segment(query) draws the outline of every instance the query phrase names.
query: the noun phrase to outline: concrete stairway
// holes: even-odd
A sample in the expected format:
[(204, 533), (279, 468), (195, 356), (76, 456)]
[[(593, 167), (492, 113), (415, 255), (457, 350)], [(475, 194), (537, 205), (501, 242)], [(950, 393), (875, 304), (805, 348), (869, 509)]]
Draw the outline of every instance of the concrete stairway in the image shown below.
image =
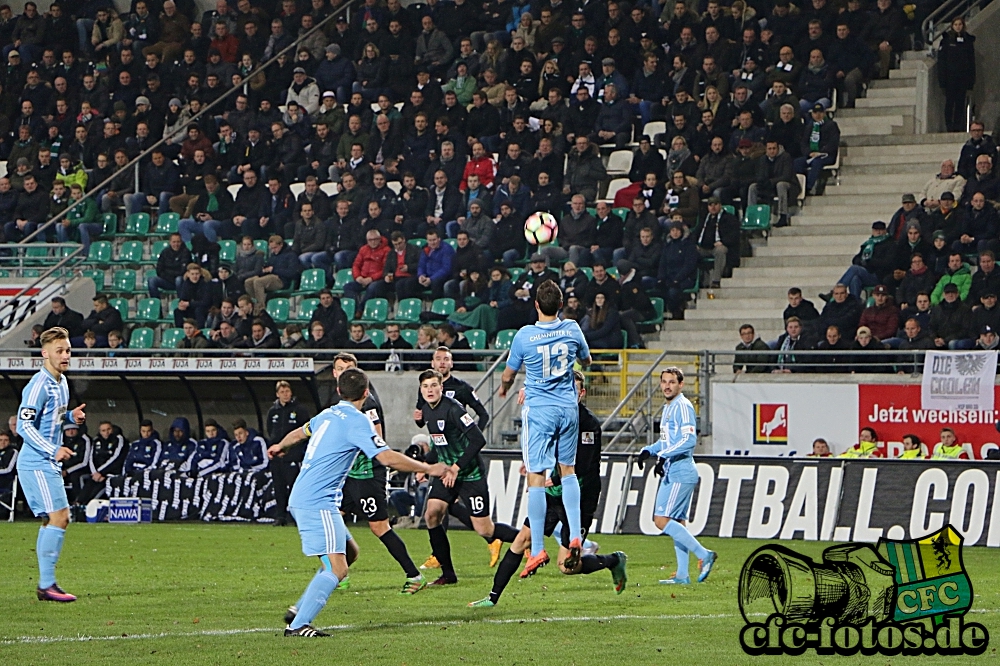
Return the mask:
[(835, 114), (842, 131), (840, 185), (831, 180), (823, 197), (809, 197), (802, 211), (792, 218), (792, 226), (773, 230), (767, 241), (755, 241), (754, 256), (742, 259), (742, 265), (709, 297), (708, 289), (702, 289), (695, 307), (687, 310), (685, 321), (666, 321), (658, 342), (649, 343), (654, 348), (682, 350), (729, 350), (738, 342), (738, 327), (745, 322), (752, 324), (765, 341), (774, 339), (783, 332), (781, 314), (787, 304), (786, 293), (789, 287), (800, 286), (806, 298), (822, 309), (815, 294), (828, 291), (850, 264), (861, 243), (869, 236), (873, 220), (888, 220), (899, 207), (901, 193), (919, 192), (925, 182), (939, 170), (940, 161), (949, 157), (957, 160), (965, 135), (953, 134), (906, 135), (912, 129), (916, 98), (915, 77), (907, 76), (909, 59), (903, 59), (903, 69), (893, 70), (889, 80), (871, 82), (867, 98), (857, 100), (857, 109), (844, 109)]

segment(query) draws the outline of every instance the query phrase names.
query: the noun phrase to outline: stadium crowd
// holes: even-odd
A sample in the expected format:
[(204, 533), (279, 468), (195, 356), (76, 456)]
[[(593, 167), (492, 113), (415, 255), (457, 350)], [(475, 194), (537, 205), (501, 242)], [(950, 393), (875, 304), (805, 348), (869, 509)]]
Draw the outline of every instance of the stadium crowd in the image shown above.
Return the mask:
[[(9, 175), (0, 179), (0, 222), (7, 241), (22, 240), (73, 200), (87, 199), (36, 240), (80, 241), (86, 249), (107, 230), (102, 215), (115, 212), (118, 232), (128, 216), (149, 211), (154, 223), (140, 238), (164, 237), (163, 214), (175, 213), (177, 235), (150, 257), (156, 267), (145, 283), (152, 298), (175, 290), (182, 305), (174, 326), (192, 318), (199, 328), (220, 298), (209, 299), (206, 283), (222, 282), (224, 297), (251, 296), (254, 315), (263, 315), (267, 299), (291, 289), (305, 270), (322, 269), (331, 288), (338, 271), (351, 271), (342, 291), (362, 304), (370, 298), (477, 298), (488, 290), (500, 313), (496, 330), (514, 329), (533, 318), (517, 279), (505, 294), (492, 290), (493, 269), (533, 264), (522, 231), (525, 216), (543, 210), (559, 217), (558, 244), (541, 249), (548, 269), (569, 260), (576, 270), (632, 266), (641, 298), (583, 302), (599, 338), (616, 338), (613, 309), (619, 312), (628, 346), (642, 344), (629, 324), (655, 315), (649, 296), (664, 298), (666, 310), (679, 319), (703, 268), (713, 286), (740, 261), (739, 220), (730, 207), (776, 202), (777, 224), (785, 225), (803, 173), (811, 193), (823, 191), (823, 168), (836, 160), (840, 131), (825, 111), (835, 99), (850, 108), (869, 78), (885, 77), (920, 22), (885, 0), (867, 7), (853, 0), (836, 9), (829, 2), (701, 3), (695, 11), (682, 2), (655, 4), (503, 0), (474, 5), (466, 0), (401, 6), (399, 0), (368, 0), (347, 14), (339, 0), (222, 2), (198, 17), (192, 1), (135, 0), (122, 15), (100, 0), (71, 9), (54, 2), (44, 14), (31, 2), (19, 17), (0, 7), (0, 45), (8, 61), (0, 79), (0, 156), (8, 159)], [(610, 180), (601, 150), (634, 149), (626, 174), (631, 184), (614, 194), (615, 207), (597, 202)], [(131, 170), (116, 170), (163, 138), (167, 141), (142, 159), (138, 184)], [(238, 243), (234, 260), (219, 261), (220, 244)], [(239, 91), (206, 115), (196, 114), (235, 87)], [(261, 66), (302, 36), (293, 53)], [(664, 124), (651, 136), (644, 134), (650, 122)], [(192, 262), (209, 272), (198, 280)], [(113, 176), (92, 198), (83, 196)]]
[[(944, 159), (939, 173), (930, 178), (919, 193), (902, 194), (900, 207), (887, 222), (877, 220), (849, 266), (831, 292), (818, 294), (821, 310), (796, 287), (788, 289), (788, 304), (783, 314), (785, 333), (769, 343), (756, 337), (752, 325), (741, 326), (735, 372), (919, 372), (919, 365), (902, 362), (885, 351), (1000, 349), (1000, 274), (995, 257), (1000, 248), (1000, 181), (996, 172), (1000, 151), (980, 120), (971, 122), (969, 136), (957, 159)], [(795, 351), (816, 350), (828, 353), (796, 357)], [(850, 350), (874, 352), (873, 356), (843, 354)]]

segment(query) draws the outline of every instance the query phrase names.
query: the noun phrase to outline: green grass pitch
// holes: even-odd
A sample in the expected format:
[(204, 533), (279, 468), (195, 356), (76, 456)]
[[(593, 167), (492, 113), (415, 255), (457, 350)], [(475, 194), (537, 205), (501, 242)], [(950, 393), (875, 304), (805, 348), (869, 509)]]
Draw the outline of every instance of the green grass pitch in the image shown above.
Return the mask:
[[(328, 639), (285, 639), (281, 634), (283, 609), (295, 602), (316, 569), (316, 559), (302, 556), (296, 529), (243, 525), (161, 524), (139, 526), (71, 524), (58, 570), (60, 585), (81, 598), (68, 605), (36, 602), (35, 522), (0, 524), (3, 564), (0, 580), (0, 664), (11, 666), (34, 664), (283, 664), (394, 664), (446, 666), (461, 664), (629, 664), (709, 665), (793, 663), (798, 664), (857, 663), (902, 664), (905, 658), (866, 657), (748, 657), (739, 649), (738, 632), (742, 624), (736, 601), (737, 577), (745, 558), (764, 542), (738, 539), (706, 539), (706, 545), (720, 553), (719, 564), (707, 583), (674, 589), (656, 584), (673, 570), (673, 546), (667, 537), (596, 535), (602, 553), (621, 549), (629, 554), (629, 585), (621, 596), (614, 595), (609, 572), (567, 578), (551, 565), (526, 582), (513, 581), (495, 609), (469, 609), (465, 604), (485, 596), (493, 582), (485, 542), (472, 533), (452, 531), (451, 538), (460, 581), (457, 586), (425, 590), (412, 597), (397, 595), (403, 579), (402, 571), (364, 525), (352, 526), (362, 552), (352, 571), (350, 590), (337, 590), (315, 624), (335, 628)], [(1000, 642), (1000, 583), (996, 550), (967, 549), (964, 556), (976, 593), (972, 616), (990, 629), (994, 644)], [(430, 551), (425, 531), (400, 531), (418, 565)], [(996, 661), (996, 647), (979, 657), (921, 658), (919, 663), (979, 663)], [(793, 544), (816, 558), (826, 544)]]

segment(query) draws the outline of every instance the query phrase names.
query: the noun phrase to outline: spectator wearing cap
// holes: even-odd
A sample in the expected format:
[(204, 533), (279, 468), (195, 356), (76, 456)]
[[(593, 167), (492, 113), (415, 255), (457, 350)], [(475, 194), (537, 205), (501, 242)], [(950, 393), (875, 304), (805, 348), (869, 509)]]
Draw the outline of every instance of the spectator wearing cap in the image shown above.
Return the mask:
[(671, 314), (672, 319), (679, 320), (684, 318), (685, 291), (692, 288), (695, 283), (700, 255), (691, 236), (685, 237), (683, 222), (671, 222), (666, 240), (663, 246), (658, 268), (657, 281), (662, 292), (666, 308)]
[(961, 197), (967, 180), (956, 172), (954, 160), (946, 159), (941, 164), (939, 173), (933, 177), (926, 183), (917, 197), (921, 205), (931, 212), (936, 211), (939, 206), (940, 200), (945, 192), (951, 193), (953, 202)]
[(734, 267), (739, 265), (739, 248), (740, 226), (739, 220), (733, 215), (722, 210), (721, 200), (715, 196), (708, 199), (708, 212), (703, 223), (694, 229), (691, 234), (695, 241), (697, 251), (703, 257), (712, 257), (714, 261), (710, 272), (710, 282), (713, 289), (720, 286), (724, 270), (728, 267)]
[(989, 157), (994, 165), (998, 156), (998, 150), (997, 145), (993, 137), (985, 133), (985, 126), (982, 120), (973, 120), (970, 124), (969, 133), (970, 137), (962, 147), (957, 167), (958, 173), (966, 179), (971, 179), (977, 171), (976, 167), (979, 155), (985, 155)]
[(925, 256), (925, 262), (931, 271), (940, 276), (947, 270), (948, 258), (952, 251), (948, 246), (946, 232), (939, 230), (932, 233), (931, 238), (930, 248)]
[(949, 254), (947, 268), (940, 278), (931, 296), (931, 301), (934, 306), (941, 302), (945, 288), (949, 285), (953, 285), (957, 288), (961, 300), (965, 301), (969, 294), (972, 282), (971, 270), (968, 264), (964, 263), (964, 258), (962, 254), (954, 251)]
[(916, 222), (921, 229), (930, 228), (928, 223), (929, 219), (923, 207), (917, 205), (917, 199), (913, 193), (902, 194), (901, 201), (901, 206), (890, 219), (887, 230), (889, 235), (894, 241), (899, 242), (904, 238), (911, 222)]
[(605, 89), (607, 85), (615, 85), (617, 96), (621, 101), (625, 101), (629, 96), (629, 89), (627, 80), (623, 74), (616, 68), (616, 62), (614, 58), (610, 57), (604, 57), (601, 61), (601, 73), (596, 80), (596, 86), (598, 93), (598, 98), (602, 100), (605, 93)]
[(826, 117), (826, 109), (824, 105), (818, 103), (812, 106), (811, 117), (811, 122), (807, 122), (802, 138), (801, 147), (802, 156), (795, 160), (795, 169), (797, 173), (806, 174), (808, 192), (814, 195), (819, 193), (819, 184), (823, 168), (836, 162), (839, 150), (840, 130), (836, 122)]
[(861, 246), (859, 251), (852, 260), (852, 265), (840, 279), (839, 283), (847, 285), (853, 298), (864, 299), (863, 292), (865, 288), (874, 286), (883, 283), (887, 276), (891, 278), (895, 265), (895, 248), (888, 235), (885, 223), (877, 220), (872, 226), (872, 234)]
[(317, 84), (322, 90), (334, 92), (337, 100), (346, 100), (350, 98), (352, 85), (356, 77), (356, 72), (353, 62), (347, 58), (341, 56), (341, 45), (332, 43), (325, 47), (325, 58), (318, 66), (315, 73)]
[(964, 212), (956, 206), (956, 198), (952, 192), (946, 191), (941, 194), (937, 209), (929, 215), (929, 226), (932, 233), (938, 231), (944, 232), (947, 243), (951, 246), (960, 238), (965, 216)]
[(977, 192), (972, 195), (970, 204), (964, 211), (961, 217), (958, 238), (952, 243), (952, 248), (966, 255), (984, 251), (992, 247), (998, 247), (997, 237), (1000, 232), (1000, 218), (992, 204), (988, 204), (984, 193)]
[(893, 301), (888, 288), (880, 284), (873, 289), (874, 304), (864, 309), (859, 320), (859, 325), (868, 327), (876, 338), (883, 340), (894, 336), (899, 327), (899, 310)]
[(930, 334), (936, 349), (969, 349), (974, 345), (969, 332), (971, 318), (969, 308), (960, 300), (959, 287), (953, 282), (948, 282), (941, 291), (940, 301), (932, 307), (930, 321)]
[[(996, 306), (998, 302), (996, 290), (990, 289), (981, 294), (978, 304), (973, 305), (970, 323), (972, 330), (980, 330), (985, 326), (990, 326), (995, 331), (1000, 331), (1000, 307)], [(968, 303), (972, 304), (973, 302), (970, 297)]]
[(303, 110), (309, 115), (313, 114), (319, 109), (320, 103), (320, 91), (315, 79), (308, 77), (305, 69), (301, 67), (294, 67), (292, 82), (287, 91), (286, 104), (291, 101), (296, 101)]
[(767, 139), (765, 153), (757, 159), (757, 180), (749, 186), (747, 204), (751, 207), (756, 206), (759, 200), (770, 202), (775, 196), (778, 200), (778, 220), (776, 226), (781, 227), (788, 225), (789, 198), (797, 197), (799, 185), (792, 168), (792, 158), (780, 145), (777, 140)]
[(1000, 345), (1000, 338), (997, 334), (997, 329), (988, 325), (978, 328), (979, 336), (972, 348), (977, 351), (988, 351), (997, 350)]

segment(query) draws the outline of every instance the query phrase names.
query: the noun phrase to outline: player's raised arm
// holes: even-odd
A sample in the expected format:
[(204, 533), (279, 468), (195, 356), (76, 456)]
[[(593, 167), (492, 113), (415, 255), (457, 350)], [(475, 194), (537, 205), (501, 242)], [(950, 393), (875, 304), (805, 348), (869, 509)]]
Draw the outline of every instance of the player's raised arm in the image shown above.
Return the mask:
[(429, 476), (440, 477), (446, 477), (453, 472), (442, 463), (427, 464), (413, 459), (400, 453), (390, 449), (386, 449), (374, 457), (382, 464), (402, 472), (414, 472), (423, 473)]
[(501, 398), (506, 398), (509, 391), (513, 385), (517, 374), (523, 366), (523, 352), (521, 340), (521, 336), (515, 335), (510, 348), (505, 368), (502, 374), (501, 383), (499, 394)]
[(271, 459), (282, 456), (286, 450), (300, 441), (309, 437), (309, 433), (307, 432), (308, 424), (290, 432), (277, 444), (270, 446), (267, 450), (267, 457)]

